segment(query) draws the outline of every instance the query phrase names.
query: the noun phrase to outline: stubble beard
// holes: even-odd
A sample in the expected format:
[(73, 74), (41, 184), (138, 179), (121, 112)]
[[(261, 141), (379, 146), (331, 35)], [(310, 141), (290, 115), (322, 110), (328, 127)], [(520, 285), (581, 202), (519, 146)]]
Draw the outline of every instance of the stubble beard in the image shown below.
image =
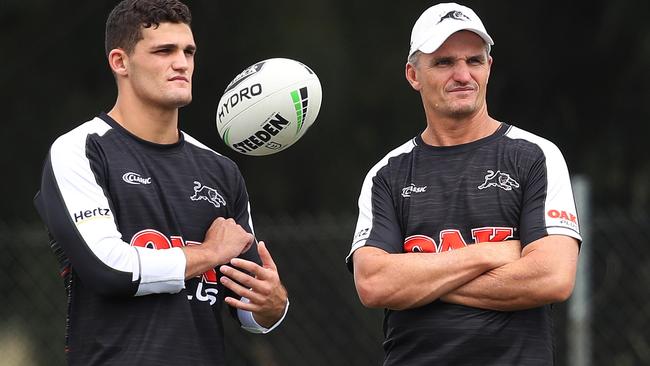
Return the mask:
[(450, 104), (445, 107), (441, 112), (445, 115), (453, 119), (464, 119), (470, 117), (475, 114), (478, 109), (478, 106), (476, 102), (469, 104), (462, 103), (464, 104), (458, 105)]
[(188, 94), (176, 91), (175, 92), (171, 92), (162, 98), (161, 102), (165, 107), (170, 108), (180, 108), (185, 106), (191, 103), (192, 99), (192, 95), (191, 90)]

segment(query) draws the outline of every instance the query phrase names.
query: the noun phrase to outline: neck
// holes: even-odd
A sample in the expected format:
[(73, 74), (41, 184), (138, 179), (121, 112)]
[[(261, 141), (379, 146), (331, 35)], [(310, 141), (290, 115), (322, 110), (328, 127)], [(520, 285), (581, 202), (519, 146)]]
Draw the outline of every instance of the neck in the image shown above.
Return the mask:
[(472, 142), (488, 136), (494, 133), (500, 126), (500, 122), (490, 117), (487, 112), (487, 108), (483, 107), (475, 114), (465, 118), (459, 118), (435, 116), (431, 116), (427, 113), (427, 128), (422, 132), (421, 137), (426, 144), (433, 146), (453, 146)]
[(157, 106), (148, 105), (143, 103), (127, 103), (118, 96), (117, 102), (108, 114), (112, 118), (123, 127), (131, 133), (140, 138), (147, 141), (160, 144), (170, 144), (178, 142), (179, 138), (178, 127), (178, 108), (164, 109)]

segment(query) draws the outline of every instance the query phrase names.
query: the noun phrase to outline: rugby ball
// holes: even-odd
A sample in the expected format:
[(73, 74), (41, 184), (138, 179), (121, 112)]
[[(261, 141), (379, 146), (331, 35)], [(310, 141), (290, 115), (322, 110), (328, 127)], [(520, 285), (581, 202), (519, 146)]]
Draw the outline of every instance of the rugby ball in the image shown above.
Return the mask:
[(322, 98), (321, 84), (317, 76), (309, 67), (295, 60), (284, 58), (273, 58), (258, 62), (247, 68), (234, 78), (226, 88), (217, 108), (216, 124), (219, 135), (226, 145), (242, 154), (257, 156), (273, 154), (288, 148), (303, 136), (316, 119), (320, 109)]

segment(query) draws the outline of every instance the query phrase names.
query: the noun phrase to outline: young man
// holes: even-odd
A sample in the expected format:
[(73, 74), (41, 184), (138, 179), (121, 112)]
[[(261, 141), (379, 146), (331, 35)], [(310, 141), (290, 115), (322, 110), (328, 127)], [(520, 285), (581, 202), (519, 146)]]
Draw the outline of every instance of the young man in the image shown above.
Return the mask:
[(61, 263), (69, 302), (66, 344), (69, 365), (224, 365), (223, 327), (220, 314), (223, 302), (227, 303), (246, 331), (265, 333), (276, 327), (288, 310), (288, 299), (272, 258), (263, 242), (257, 243), (254, 237), (247, 192), (241, 174), (233, 162), (211, 150), (178, 128), (178, 109), (190, 103), (195, 44), (190, 26), (191, 16), (188, 7), (176, 0), (124, 0), (109, 15), (106, 26), (106, 54), (117, 84), (118, 96), (113, 108), (58, 138), (53, 144), (44, 166), (41, 188), (35, 199), (35, 204), (51, 235), (51, 244)]
[(493, 60), (489, 53), (493, 42), (477, 15), (469, 8), (452, 3), (434, 5), (424, 12), (413, 27), (406, 77), (411, 86), (420, 93), (426, 117), (426, 127), (422, 133), (391, 152), (370, 170), (363, 184), (359, 201), (360, 212), (352, 248), (346, 260), (353, 273), (358, 294), (363, 304), (369, 307), (385, 308), (385, 365), (551, 365), (553, 361), (551, 304), (568, 298), (573, 288), (580, 237), (568, 170), (561, 153), (551, 142), (489, 116), (486, 103), (486, 89)]

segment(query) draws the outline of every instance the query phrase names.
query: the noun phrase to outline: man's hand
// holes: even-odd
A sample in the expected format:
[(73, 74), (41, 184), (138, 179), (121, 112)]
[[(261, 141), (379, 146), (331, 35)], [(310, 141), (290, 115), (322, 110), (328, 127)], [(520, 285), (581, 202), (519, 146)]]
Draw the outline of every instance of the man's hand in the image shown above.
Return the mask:
[(241, 297), (248, 298), (248, 303), (231, 297), (225, 297), (226, 303), (236, 308), (252, 312), (256, 322), (266, 328), (273, 326), (283, 316), (287, 301), (287, 292), (280, 280), (277, 268), (264, 242), (258, 242), (258, 252), (262, 262), (262, 266), (250, 261), (234, 257), (229, 263), (233, 266), (223, 265), (220, 269), (223, 274), (220, 279), (222, 284)]
[(215, 265), (229, 262), (232, 259), (245, 252), (251, 247), (253, 240), (253, 235), (247, 232), (231, 218), (225, 219), (220, 217), (214, 220), (207, 232), (202, 246), (207, 250), (214, 255)]
[(185, 279), (196, 276), (225, 263), (236, 257), (250, 248), (254, 239), (253, 235), (247, 232), (231, 218), (227, 219), (220, 217), (214, 220), (206, 233), (204, 241), (201, 245), (196, 245), (183, 247), (182, 249), (186, 257), (186, 264)]

